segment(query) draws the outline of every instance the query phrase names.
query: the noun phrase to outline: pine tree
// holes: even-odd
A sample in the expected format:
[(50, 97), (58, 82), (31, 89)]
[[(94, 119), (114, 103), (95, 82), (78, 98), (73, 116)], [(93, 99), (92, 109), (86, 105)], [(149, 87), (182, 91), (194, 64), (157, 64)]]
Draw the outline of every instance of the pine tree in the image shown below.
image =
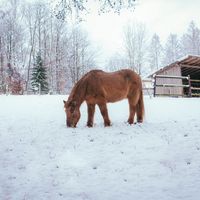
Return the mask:
[(35, 62), (35, 66), (34, 64), (32, 75), (31, 81), (32, 89), (35, 91), (36, 90), (42, 93), (46, 93), (48, 92), (48, 88), (47, 77), (45, 66), (44, 68), (43, 63), (40, 52), (39, 52), (36, 57)]

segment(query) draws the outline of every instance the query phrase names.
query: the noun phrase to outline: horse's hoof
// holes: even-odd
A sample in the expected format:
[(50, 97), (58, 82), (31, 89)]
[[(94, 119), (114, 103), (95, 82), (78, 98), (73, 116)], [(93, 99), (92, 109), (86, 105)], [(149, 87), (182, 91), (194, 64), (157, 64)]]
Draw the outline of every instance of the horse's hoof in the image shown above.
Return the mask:
[(92, 126), (93, 128), (93, 124), (89, 123), (87, 123), (87, 127), (91, 128)]
[(111, 123), (109, 122), (103, 124), (105, 125), (103, 126), (107, 127), (111, 126)]
[(127, 120), (129, 121), (127, 122), (129, 125), (133, 125), (135, 123), (131, 120)]

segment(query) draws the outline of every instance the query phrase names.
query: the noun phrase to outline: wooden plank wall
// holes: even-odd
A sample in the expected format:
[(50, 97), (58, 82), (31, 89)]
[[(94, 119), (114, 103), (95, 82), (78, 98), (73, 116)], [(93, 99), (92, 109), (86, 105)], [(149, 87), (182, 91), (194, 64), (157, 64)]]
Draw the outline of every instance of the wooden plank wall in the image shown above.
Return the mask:
[[(156, 87), (156, 94), (161, 95), (175, 95), (179, 96), (183, 95), (183, 88), (179, 87)], [(172, 67), (171, 68), (159, 73), (158, 75), (166, 75), (181, 76), (181, 69), (179, 65), (175, 65)], [(182, 85), (182, 79), (165, 78), (156, 78), (157, 84), (173, 84)]]

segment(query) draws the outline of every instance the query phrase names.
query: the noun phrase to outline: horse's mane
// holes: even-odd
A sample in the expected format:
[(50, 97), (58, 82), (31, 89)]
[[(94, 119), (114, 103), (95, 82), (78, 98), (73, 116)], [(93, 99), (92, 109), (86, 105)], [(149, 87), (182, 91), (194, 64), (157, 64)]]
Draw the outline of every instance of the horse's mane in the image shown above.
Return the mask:
[(92, 75), (97, 72), (102, 72), (102, 70), (91, 70), (91, 71), (82, 76), (83, 77), (79, 80), (77, 82), (72, 89), (72, 90), (69, 96), (68, 101), (75, 100), (82, 100), (82, 99), (84, 96), (86, 92), (87, 88), (87, 78), (91, 75)]

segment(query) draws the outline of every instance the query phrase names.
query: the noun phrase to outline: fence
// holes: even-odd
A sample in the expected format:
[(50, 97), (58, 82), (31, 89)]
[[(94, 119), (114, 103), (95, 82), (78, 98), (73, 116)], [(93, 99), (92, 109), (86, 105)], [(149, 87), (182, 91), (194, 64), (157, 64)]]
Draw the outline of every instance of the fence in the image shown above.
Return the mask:
[(195, 97), (200, 97), (200, 80), (190, 79), (191, 85), (191, 91), (192, 91), (191, 95)]
[[(159, 94), (156, 93), (156, 88), (160, 87), (164, 88), (167, 87), (174, 88), (172, 87), (178, 88), (182, 88), (182, 92), (183, 91), (181, 96), (186, 96), (190, 97), (195, 96), (199, 96), (200, 98), (200, 80), (191, 79), (189, 75), (187, 76), (180, 76), (162, 75), (155, 75), (154, 78), (154, 93), (153, 91), (154, 97)], [(180, 79), (182, 80), (182, 84), (172, 84), (168, 83), (158, 84), (157, 81), (158, 78), (165, 79), (169, 79), (173, 80), (174, 79)], [(167, 93), (168, 94), (163, 94), (161, 95), (176, 96), (180, 96), (180, 94), (176, 93), (175, 94), (171, 94)]]
[(152, 79), (144, 79), (142, 80), (143, 94), (146, 95), (152, 96), (153, 94), (154, 89), (153, 84), (153, 83)]

